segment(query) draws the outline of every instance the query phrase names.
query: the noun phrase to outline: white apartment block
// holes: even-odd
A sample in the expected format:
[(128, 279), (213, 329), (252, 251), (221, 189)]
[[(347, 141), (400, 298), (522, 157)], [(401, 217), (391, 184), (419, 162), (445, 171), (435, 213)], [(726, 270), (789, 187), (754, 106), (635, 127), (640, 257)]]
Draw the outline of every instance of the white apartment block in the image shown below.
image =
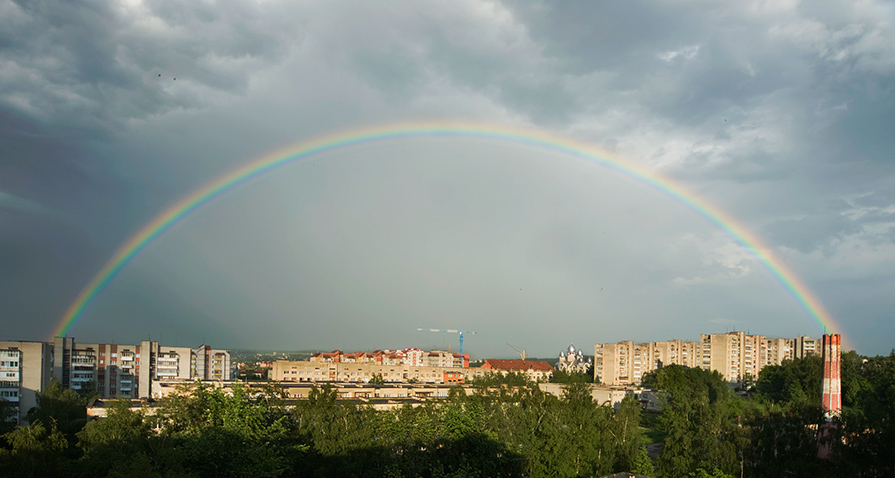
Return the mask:
[(762, 368), (768, 365), (780, 365), (784, 360), (798, 358), (819, 353), (821, 340), (804, 336), (791, 339), (770, 339), (760, 335), (751, 335), (744, 332), (730, 332), (725, 334), (701, 334), (699, 342), (685, 342), (677, 340), (636, 344), (631, 341), (595, 345), (594, 374), (603, 383), (609, 385), (635, 385), (640, 383), (644, 374), (665, 365), (674, 364), (717, 371), (730, 383), (741, 383), (748, 378), (757, 379)]

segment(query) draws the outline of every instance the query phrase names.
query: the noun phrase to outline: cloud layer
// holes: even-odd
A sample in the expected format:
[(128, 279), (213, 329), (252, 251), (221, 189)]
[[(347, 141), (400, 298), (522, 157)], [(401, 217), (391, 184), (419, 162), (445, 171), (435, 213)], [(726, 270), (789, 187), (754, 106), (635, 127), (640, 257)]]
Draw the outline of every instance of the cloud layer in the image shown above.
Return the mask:
[[(42, 340), (52, 332), (69, 303), (125, 239), (165, 208), (215, 177), (270, 152), (327, 133), (383, 123), (451, 119), (540, 129), (603, 147), (682, 183), (700, 198), (725, 210), (762, 239), (825, 303), (853, 347), (866, 354), (885, 354), (893, 347), (895, 298), (895, 134), (895, 9), (887, 2), (589, 3), (452, 1), (363, 3), (258, 1), (241, 3), (146, 1), (57, 3), (0, 1), (0, 312), (7, 337)], [(431, 139), (388, 143), (319, 155), (233, 189), (180, 222), (138, 255), (92, 303), (71, 333), (80, 340), (132, 342), (150, 335), (182, 344), (301, 349), (426, 347), (447, 345), (451, 337), (421, 334), (416, 327), (478, 330), (464, 346), (477, 356), (511, 355), (507, 342), (548, 357), (568, 346), (620, 340), (690, 339), (735, 328), (771, 336), (819, 335), (822, 331), (754, 258), (711, 224), (666, 196), (603, 168), (532, 148), (470, 140)]]

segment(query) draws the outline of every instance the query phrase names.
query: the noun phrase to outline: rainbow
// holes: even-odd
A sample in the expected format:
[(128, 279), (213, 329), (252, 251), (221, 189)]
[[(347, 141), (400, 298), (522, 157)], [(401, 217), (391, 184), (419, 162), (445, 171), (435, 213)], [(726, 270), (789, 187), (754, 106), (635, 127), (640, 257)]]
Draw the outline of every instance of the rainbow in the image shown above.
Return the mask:
[(781, 285), (827, 333), (839, 333), (840, 329), (818, 298), (810, 290), (761, 240), (723, 211), (698, 197), (681, 185), (621, 156), (566, 138), (543, 132), (484, 124), (436, 122), (430, 123), (397, 124), (335, 133), (295, 145), (260, 158), (215, 179), (196, 190), (158, 215), (128, 239), (95, 275), (66, 311), (54, 332), (54, 336), (66, 336), (88, 306), (134, 256), (156, 238), (190, 213), (227, 190), (265, 174), (273, 169), (323, 152), (394, 140), (434, 137), (447, 138), (473, 138), (512, 143), (560, 153), (592, 162), (631, 177), (668, 195), (713, 223), (746, 249), (764, 265)]

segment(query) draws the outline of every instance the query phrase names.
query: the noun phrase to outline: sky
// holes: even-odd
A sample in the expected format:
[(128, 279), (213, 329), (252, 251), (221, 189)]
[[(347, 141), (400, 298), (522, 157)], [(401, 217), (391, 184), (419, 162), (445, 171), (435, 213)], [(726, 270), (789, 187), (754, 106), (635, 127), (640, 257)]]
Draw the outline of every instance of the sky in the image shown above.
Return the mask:
[[(604, 150), (679, 185), (697, 200), (723, 211), (768, 248), (824, 304), (849, 347), (865, 355), (889, 354), (895, 344), (895, 8), (884, 1), (599, 2), (383, 1), (125, 1), (39, 2), (0, 1), (0, 339), (48, 340), (67, 309), (122, 244), (159, 214), (212, 180), (276, 151), (327, 135), (398, 123), (453, 122), (544, 133)], [(770, 337), (820, 336), (825, 330), (756, 257), (722, 229), (664, 192), (597, 163), (513, 142), (470, 137), (415, 137), (329, 150), (288, 164), (231, 188), (190, 213), (141, 249), (93, 299), (68, 333), (80, 342), (132, 343), (150, 338), (171, 345), (294, 350), (459, 349), (458, 334), (421, 332), (416, 329), (468, 329), (463, 350), (474, 358), (515, 356), (510, 344), (531, 356), (554, 357), (571, 344), (590, 352), (596, 342), (698, 340), (700, 334), (741, 330)]]

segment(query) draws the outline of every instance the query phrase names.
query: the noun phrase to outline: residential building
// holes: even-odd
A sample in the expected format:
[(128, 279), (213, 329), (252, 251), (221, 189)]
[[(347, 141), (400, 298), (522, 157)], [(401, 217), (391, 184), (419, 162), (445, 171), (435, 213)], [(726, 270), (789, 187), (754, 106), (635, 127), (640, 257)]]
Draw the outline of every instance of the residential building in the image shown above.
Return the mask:
[(692, 367), (698, 366), (698, 344), (694, 342), (684, 342), (679, 340), (636, 344), (632, 341), (622, 341), (615, 344), (595, 344), (594, 375), (602, 383), (610, 385), (632, 385), (640, 383), (644, 374), (665, 365), (674, 364)]
[(820, 340), (804, 336), (795, 338), (769, 338), (740, 331), (721, 334), (701, 334), (699, 342), (687, 342), (676, 340), (636, 344), (631, 341), (622, 341), (617, 343), (595, 344), (594, 374), (602, 383), (610, 385), (635, 385), (640, 383), (644, 374), (670, 364), (716, 371), (723, 375), (728, 382), (741, 384), (750, 379), (757, 379), (762, 369), (768, 365), (779, 365), (785, 360), (799, 358), (819, 353), (821, 349)]
[(403, 350), (376, 350), (372, 352), (353, 352), (347, 353), (340, 350), (334, 350), (330, 352), (318, 352), (311, 355), (308, 361), (318, 363), (361, 363), (385, 365), (400, 365), (442, 367), (468, 367), (469, 355), (436, 350), (425, 352), (416, 348), (408, 348)]
[(206, 344), (195, 348), (164, 346), (155, 341), (142, 341), (137, 345), (89, 343), (77, 343), (73, 337), (56, 337), (53, 344), (54, 354), (52, 375), (59, 379), (64, 387), (79, 390), (88, 387), (94, 388), (101, 397), (143, 398), (152, 396), (151, 386), (154, 380), (231, 380), (230, 354), (225, 350), (213, 349)]
[(741, 331), (722, 334), (700, 334), (700, 341), (703, 359), (701, 366), (704, 370), (711, 370), (719, 372), (729, 383), (742, 383), (748, 379), (757, 379), (762, 368), (766, 365), (767, 353), (767, 338), (759, 335), (749, 335)]
[(36, 393), (42, 393), (49, 385), (53, 370), (53, 357), (54, 351), (52, 345), (44, 342), (26, 341), (0, 341), (0, 398), (12, 404), (10, 420), (23, 425), (25, 416), (29, 410), (37, 405), (36, 398)]
[(525, 374), (531, 379), (535, 381), (547, 381), (552, 375), (554, 368), (548, 362), (531, 360), (515, 360), (487, 359), (480, 369), (487, 371), (506, 373), (513, 372), (520, 372)]
[(442, 367), (416, 366), (405, 364), (388, 364), (345, 362), (341, 361), (323, 362), (278, 360), (273, 365), (270, 371), (269, 379), (280, 382), (331, 382), (368, 383), (375, 377), (380, 377), (386, 382), (449, 383), (463, 383), (473, 376), (482, 374), (478, 369), (466, 369), (458, 367)]

